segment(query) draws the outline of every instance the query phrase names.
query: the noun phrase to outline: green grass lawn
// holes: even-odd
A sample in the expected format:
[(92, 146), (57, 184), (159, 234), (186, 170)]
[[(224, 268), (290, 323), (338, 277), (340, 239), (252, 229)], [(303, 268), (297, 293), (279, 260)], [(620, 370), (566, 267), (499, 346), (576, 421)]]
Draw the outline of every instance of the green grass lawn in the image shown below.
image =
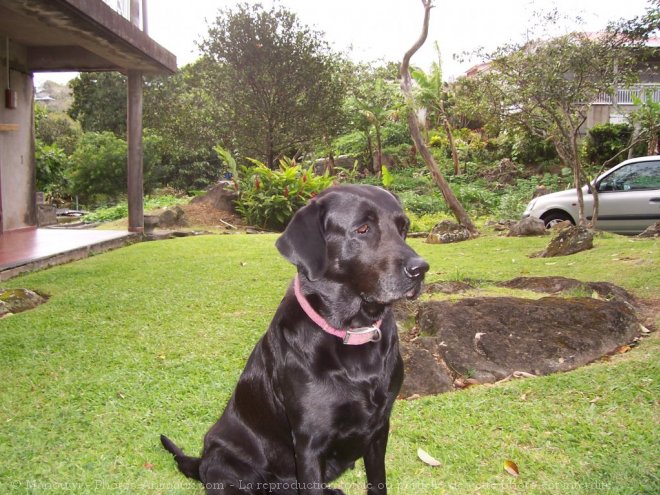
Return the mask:
[[(26, 287), (51, 295), (49, 302), (34, 310), (0, 320), (0, 493), (153, 494), (202, 493), (201, 488), (178, 473), (170, 456), (159, 446), (158, 434), (166, 433), (191, 454), (199, 451), (204, 433), (220, 414), (252, 348), (265, 329), (295, 269), (276, 254), (274, 235), (197, 237), (139, 244), (9, 281), (5, 287)], [(395, 404), (387, 463), (390, 494), (659, 494), (659, 345), (656, 337), (649, 337), (632, 351), (569, 373), (469, 389), (465, 391)], [(607, 235), (597, 239), (595, 250), (562, 259), (531, 259), (526, 255), (543, 248), (549, 239), (522, 239), (487, 236), (463, 244), (432, 246), (413, 239), (410, 243), (431, 263), (430, 280), (477, 279), (486, 288), (490, 282), (521, 276), (562, 275), (588, 281), (612, 281), (645, 298), (658, 297), (660, 286), (660, 249), (657, 242)], [(366, 481), (361, 465), (338, 481), (350, 495), (364, 493), (355, 486)], [(442, 462), (434, 469), (416, 459), (419, 446)], [(503, 471), (503, 461), (511, 459), (521, 468), (517, 479)]]

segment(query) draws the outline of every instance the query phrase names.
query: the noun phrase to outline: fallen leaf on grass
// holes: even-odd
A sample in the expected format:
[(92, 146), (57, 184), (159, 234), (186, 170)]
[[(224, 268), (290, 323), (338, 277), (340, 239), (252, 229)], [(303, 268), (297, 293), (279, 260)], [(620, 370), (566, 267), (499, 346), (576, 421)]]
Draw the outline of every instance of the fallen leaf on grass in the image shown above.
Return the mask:
[(143, 465), (144, 469), (151, 470), (155, 467), (154, 466), (152, 463), (147, 462)]
[(427, 452), (420, 448), (418, 448), (417, 454), (420, 460), (421, 460), (428, 465), (434, 467), (440, 466), (441, 464), (438, 460), (434, 458), (429, 454)]
[(632, 348), (632, 347), (628, 345), (626, 345), (619, 347), (616, 351), (616, 353), (621, 354), (623, 354), (629, 352)]
[(510, 460), (506, 460), (503, 466), (505, 471), (512, 476), (517, 477), (519, 476), (519, 471), (518, 467), (515, 462), (514, 462)]

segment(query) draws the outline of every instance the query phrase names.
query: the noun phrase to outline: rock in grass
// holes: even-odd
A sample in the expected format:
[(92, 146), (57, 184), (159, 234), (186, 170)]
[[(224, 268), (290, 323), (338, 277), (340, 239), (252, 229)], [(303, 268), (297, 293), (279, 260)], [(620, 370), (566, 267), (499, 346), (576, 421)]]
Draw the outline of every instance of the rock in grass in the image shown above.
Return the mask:
[(440, 244), (458, 242), (470, 239), (471, 235), (469, 231), (465, 226), (446, 220), (440, 222), (434, 227), (427, 237), (426, 242), (432, 244)]
[(594, 233), (585, 227), (579, 226), (573, 226), (573, 227), (562, 229), (557, 234), (550, 242), (546, 249), (535, 256), (547, 258), (548, 257), (565, 256), (573, 254), (593, 248), (593, 239)]
[(19, 313), (34, 308), (48, 300), (45, 297), (31, 290), (22, 288), (16, 289), (0, 289), (0, 317), (9, 314)]
[(660, 221), (659, 221), (654, 224), (650, 226), (637, 236), (637, 237), (646, 238), (656, 238), (660, 237)]
[(534, 217), (527, 217), (518, 222), (510, 227), (507, 236), (537, 236), (546, 234), (546, 229), (543, 221)]
[(159, 215), (158, 223), (159, 227), (164, 228), (169, 228), (179, 226), (187, 226), (188, 224), (186, 217), (185, 212), (180, 206), (177, 205), (173, 207), (166, 210)]

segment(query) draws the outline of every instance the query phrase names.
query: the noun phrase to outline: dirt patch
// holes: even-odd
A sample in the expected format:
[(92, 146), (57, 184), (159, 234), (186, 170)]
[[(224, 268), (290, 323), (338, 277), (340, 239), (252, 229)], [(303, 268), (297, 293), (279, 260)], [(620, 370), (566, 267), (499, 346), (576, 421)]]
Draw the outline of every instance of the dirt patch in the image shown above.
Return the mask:
[[(544, 297), (538, 300), (509, 297), (474, 297), (453, 301), (427, 301), (408, 308), (416, 313), (416, 327), (403, 335), (401, 345), (406, 374), (401, 396), (406, 397), (442, 393), (478, 383), (491, 383), (514, 376), (538, 376), (577, 368), (614, 352), (654, 329), (653, 323), (660, 302), (636, 301), (630, 293), (612, 284), (602, 282), (586, 283), (562, 277), (530, 277), (514, 279), (497, 285), (558, 295), (563, 297)], [(439, 283), (434, 289), (447, 289)], [(569, 293), (580, 297), (565, 297)], [(460, 291), (463, 287), (451, 287)]]
[[(198, 203), (178, 205), (183, 211), (187, 224), (192, 228), (197, 228), (202, 227), (208, 229), (210, 228), (224, 230), (232, 230), (245, 231), (247, 227), (241, 218), (237, 215), (225, 210), (219, 210), (209, 203), (203, 202)], [(158, 215), (162, 213), (164, 209), (152, 211), (153, 214)]]

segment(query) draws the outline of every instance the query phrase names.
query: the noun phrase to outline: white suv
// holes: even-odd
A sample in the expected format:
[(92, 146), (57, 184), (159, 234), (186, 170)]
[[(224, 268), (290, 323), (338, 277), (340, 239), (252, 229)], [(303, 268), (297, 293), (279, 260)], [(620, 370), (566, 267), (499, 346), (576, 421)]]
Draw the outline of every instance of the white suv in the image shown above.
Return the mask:
[[(660, 156), (649, 156), (626, 160), (598, 177), (594, 182), (598, 192), (599, 208), (596, 228), (603, 230), (625, 234), (637, 234), (660, 219)], [(569, 220), (576, 225), (579, 212), (576, 189), (543, 195), (532, 200), (524, 211), (523, 218), (531, 216), (542, 219), (548, 228), (561, 221)], [(593, 208), (593, 198), (585, 184), (583, 190), (586, 220), (591, 220)]]

